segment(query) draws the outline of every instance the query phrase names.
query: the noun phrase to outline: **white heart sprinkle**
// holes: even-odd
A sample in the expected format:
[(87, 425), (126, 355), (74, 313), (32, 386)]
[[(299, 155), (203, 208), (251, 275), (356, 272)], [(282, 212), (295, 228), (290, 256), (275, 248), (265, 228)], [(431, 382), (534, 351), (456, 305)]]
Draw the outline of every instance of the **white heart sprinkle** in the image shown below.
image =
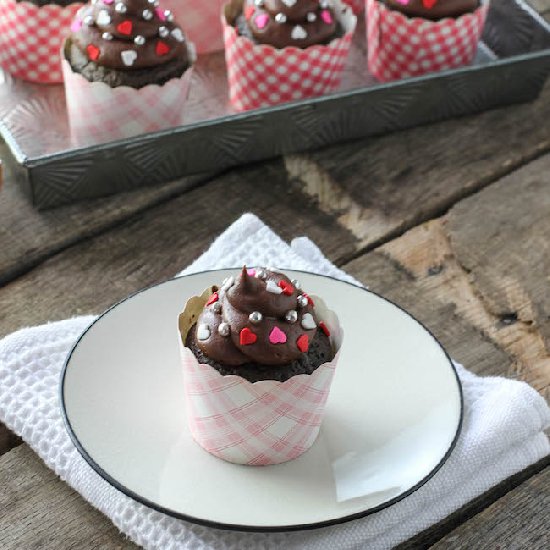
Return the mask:
[(171, 35), (179, 42), (184, 42), (185, 39), (183, 34), (180, 28), (176, 28), (171, 31)]
[(296, 4), (297, 0), (282, 0), (282, 1), (286, 6), (290, 8), (294, 6)]
[(293, 29), (291, 33), (291, 38), (295, 40), (300, 40), (304, 39), (308, 36), (306, 31), (302, 26), (298, 25), (293, 28)]
[(111, 20), (111, 18), (109, 14), (106, 10), (101, 10), (98, 14), (96, 20), (97, 25), (100, 26), (106, 26), (110, 24)]
[(305, 313), (302, 317), (301, 326), (306, 330), (312, 330), (316, 328), (317, 326), (312, 315), (309, 313)]
[(126, 50), (121, 52), (121, 57), (124, 64), (124, 65), (128, 66), (132, 66), (137, 58), (137, 52), (133, 50)]
[(266, 290), (271, 293), (276, 294), (281, 294), (283, 291), (283, 289), (277, 285), (274, 281), (270, 280), (269, 280), (266, 285)]
[(208, 340), (211, 334), (210, 328), (208, 325), (204, 324), (199, 324), (197, 330), (197, 337), (199, 341), (203, 341)]

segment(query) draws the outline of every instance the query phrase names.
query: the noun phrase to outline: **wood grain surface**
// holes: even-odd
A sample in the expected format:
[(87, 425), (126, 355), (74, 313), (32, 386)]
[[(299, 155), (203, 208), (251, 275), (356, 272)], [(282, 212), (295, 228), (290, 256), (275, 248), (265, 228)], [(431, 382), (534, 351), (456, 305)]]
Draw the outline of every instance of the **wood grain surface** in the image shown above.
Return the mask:
[[(537, 101), (368, 140), (359, 141), (227, 172), (211, 179), (188, 180), (41, 213), (31, 209), (8, 169), (0, 198), (0, 337), (25, 326), (81, 314), (97, 313), (134, 291), (169, 278), (198, 256), (220, 232), (247, 210), (256, 213), (286, 240), (303, 235), (310, 236), (333, 261), (371, 287), (409, 310), (433, 332), (455, 358), (477, 374), (505, 376), (528, 382), (550, 400), (550, 124), (550, 83)], [(134, 548), (110, 522), (49, 471), (27, 446), (0, 426), (0, 548), (86, 548), (119, 549)], [(544, 461), (506, 481), (407, 543), (402, 548), (496, 549), (547, 548), (550, 481), (548, 461)], [(550, 14), (550, 0), (533, 0), (540, 12)]]

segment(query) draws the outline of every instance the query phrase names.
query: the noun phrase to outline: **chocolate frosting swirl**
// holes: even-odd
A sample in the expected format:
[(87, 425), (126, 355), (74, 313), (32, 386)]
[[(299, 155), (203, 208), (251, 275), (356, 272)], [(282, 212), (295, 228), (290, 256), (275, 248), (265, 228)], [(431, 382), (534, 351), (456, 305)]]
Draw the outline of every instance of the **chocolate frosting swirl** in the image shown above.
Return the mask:
[(435, 21), (448, 17), (453, 18), (475, 11), (480, 4), (480, 0), (385, 0), (386, 5), (392, 9), (411, 17), (418, 17)]
[(297, 359), (306, 352), (318, 326), (323, 327), (315, 315), (315, 308), (312, 299), (301, 291), (297, 281), (291, 281), (283, 274), (261, 268), (250, 270), (243, 268), (242, 273), (236, 278), (229, 278), (211, 297), (197, 321), (197, 344), (206, 356), (223, 364), (237, 366), (252, 363), (267, 365), (285, 365)]
[(258, 43), (269, 44), (279, 49), (289, 46), (301, 48), (306, 48), (312, 45), (326, 43), (336, 35), (337, 23), (334, 12), (328, 0), (247, 0), (244, 7), (244, 14), (250, 33)]
[(72, 32), (71, 41), (90, 60), (102, 66), (113, 69), (134, 70), (163, 65), (177, 59), (188, 59), (188, 50), (182, 30), (174, 21), (170, 11), (160, 9), (158, 0), (93, 0), (80, 11), (71, 28)]

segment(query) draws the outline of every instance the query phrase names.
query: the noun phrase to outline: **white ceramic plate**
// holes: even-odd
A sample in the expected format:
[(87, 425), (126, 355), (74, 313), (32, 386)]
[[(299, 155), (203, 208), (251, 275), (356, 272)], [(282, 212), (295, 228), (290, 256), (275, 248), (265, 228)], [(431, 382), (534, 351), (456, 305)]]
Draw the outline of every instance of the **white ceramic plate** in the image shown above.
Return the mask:
[(85, 458), (96, 471), (118, 489), (153, 508), (193, 522), (243, 530), (283, 530), (313, 528), (355, 519), (399, 501), (427, 481), (449, 456), (458, 435), (462, 417), (461, 387), (452, 364), (442, 347), (422, 325), (397, 306), (371, 292), (336, 280), (306, 273), (286, 271), (292, 278), (298, 278), (309, 293), (323, 296), (328, 306), (338, 314), (344, 330), (344, 345), (319, 438), (311, 449), (298, 459), (278, 466), (252, 467), (229, 464), (208, 454), (193, 441), (187, 429), (178, 349), (177, 317), (187, 298), (203, 291), (207, 286), (220, 283), (234, 269), (204, 273), (176, 279), (138, 293), (110, 309), (85, 332), (69, 356), (62, 379), (62, 402), (69, 433)]

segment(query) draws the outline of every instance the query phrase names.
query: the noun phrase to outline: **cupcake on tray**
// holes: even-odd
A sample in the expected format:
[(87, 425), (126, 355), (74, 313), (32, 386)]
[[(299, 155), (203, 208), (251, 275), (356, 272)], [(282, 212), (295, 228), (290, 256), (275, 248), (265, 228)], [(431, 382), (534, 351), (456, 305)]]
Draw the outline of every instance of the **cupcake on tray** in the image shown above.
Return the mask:
[(0, 67), (17, 78), (38, 83), (50, 84), (63, 82), (60, 54), (61, 45), (68, 34), (71, 22), (83, 3), (72, 0), (0, 0)]
[(367, 23), (368, 63), (369, 71), (381, 81), (389, 81), (467, 65), (474, 60), (483, 30), (489, 6), (489, 0), (367, 0)]
[(194, 440), (208, 452), (227, 461), (239, 464), (258, 465), (278, 464), (298, 457), (310, 448), (318, 435), (342, 340), (342, 333), (336, 315), (327, 309), (323, 301), (302, 291), (299, 282), (271, 269), (243, 269), (240, 274), (225, 280), (221, 286), (209, 288), (199, 297), (193, 297), (187, 303), (179, 321), (188, 424)]
[(357, 20), (350, 8), (338, 0), (232, 0), (224, 9), (222, 20), (224, 28), (225, 51), (231, 104), (238, 110), (251, 109), (318, 96), (334, 91), (339, 85), (350, 47)]
[(63, 70), (71, 131), (76, 141), (103, 142), (180, 125), (192, 74), (193, 50), (170, 12), (160, 8), (158, 0), (93, 0), (78, 13), (71, 26), (71, 33), (63, 48)]

